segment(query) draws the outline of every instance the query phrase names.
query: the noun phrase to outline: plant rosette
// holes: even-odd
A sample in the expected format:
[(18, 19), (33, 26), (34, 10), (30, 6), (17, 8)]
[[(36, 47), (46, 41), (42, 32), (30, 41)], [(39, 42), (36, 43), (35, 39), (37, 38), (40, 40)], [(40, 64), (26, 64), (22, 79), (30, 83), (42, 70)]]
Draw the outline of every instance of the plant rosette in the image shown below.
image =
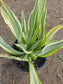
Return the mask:
[[(29, 72), (29, 66), (28, 62), (24, 61), (20, 61), (14, 60), (12, 59), (13, 64), (19, 69), (23, 71)], [(47, 58), (42, 58), (38, 57), (36, 60), (32, 60), (34, 61), (33, 65), (34, 64), (36, 71), (42, 68), (45, 64), (47, 60)], [(12, 48), (16, 49), (14, 50), (19, 50), (15, 45), (16, 43), (17, 45), (17, 40), (15, 40), (14, 44), (13, 43)]]
[(14, 44), (18, 49), (13, 48), (6, 43), (0, 35), (0, 47), (2, 48), (10, 54), (11, 54), (11, 56), (7, 54), (0, 54), (0, 57), (3, 57), (18, 61), (24, 62), (24, 61), (28, 63), (29, 67), (30, 79), (30, 84), (42, 84), (40, 80), (39, 79), (34, 66), (34, 62), (39, 58), (44, 59), (48, 57), (49, 56), (50, 56), (55, 53), (62, 48), (63, 48), (63, 39), (59, 41), (51, 41), (55, 33), (59, 30), (63, 28), (63, 25), (59, 25), (53, 28), (46, 34), (45, 31), (45, 22), (47, 10), (46, 7), (46, 0), (36, 0), (36, 2), (34, 8), (29, 17), (29, 19), (27, 25), (24, 17), (24, 11), (22, 11), (22, 15), (21, 22), (19, 21), (15, 15), (7, 5), (1, 0), (0, 1), (2, 5), (2, 7), (0, 7), (0, 11), (3, 18), (5, 22), (9, 27), (11, 31), (15, 37), (18, 41), (16, 45), (16, 43)]

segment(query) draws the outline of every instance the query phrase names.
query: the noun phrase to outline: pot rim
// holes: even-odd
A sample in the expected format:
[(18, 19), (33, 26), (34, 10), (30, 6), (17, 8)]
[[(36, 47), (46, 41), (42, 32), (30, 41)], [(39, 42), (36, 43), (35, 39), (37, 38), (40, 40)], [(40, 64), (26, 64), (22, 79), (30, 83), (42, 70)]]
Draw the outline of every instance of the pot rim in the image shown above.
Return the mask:
[[(29, 70), (27, 70), (19, 66), (20, 65), (16, 63), (16, 60), (12, 60), (14, 59), (11, 60), (16, 67), (21, 70), (25, 72), (29, 72)], [(45, 60), (43, 64), (39, 67), (35, 70), (38, 71), (40, 69), (46, 64), (47, 58), (45, 58)]]

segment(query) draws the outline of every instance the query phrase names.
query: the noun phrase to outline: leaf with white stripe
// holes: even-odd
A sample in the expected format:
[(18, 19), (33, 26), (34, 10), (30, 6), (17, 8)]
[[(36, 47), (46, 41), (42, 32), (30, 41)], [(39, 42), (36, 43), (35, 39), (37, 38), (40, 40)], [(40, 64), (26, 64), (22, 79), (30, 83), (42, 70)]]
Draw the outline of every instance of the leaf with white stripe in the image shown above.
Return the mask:
[(28, 41), (28, 44), (31, 43), (34, 33), (37, 33), (35, 32), (37, 28), (37, 26), (38, 22), (37, 24), (38, 18), (38, 0), (37, 0), (33, 11), (32, 12), (29, 18), (28, 25), (29, 29), (28, 38), (27, 37)]
[(63, 28), (63, 25), (58, 25), (60, 26), (57, 26), (53, 28), (47, 33), (46, 38), (46, 44), (52, 39), (54, 34), (58, 31)]
[(5, 42), (1, 36), (0, 37), (0, 47), (2, 48), (10, 54), (15, 55), (21, 55), (25, 53), (21, 52), (20, 52), (14, 49)]
[(0, 54), (0, 57), (5, 58), (16, 60), (21, 61), (28, 61), (28, 59), (19, 57), (14, 56), (6, 54)]
[(59, 41), (56, 42), (52, 43), (51, 43), (47, 45), (43, 48), (41, 53), (38, 55), (41, 57), (47, 57), (53, 54), (62, 48), (63, 48), (63, 40)]
[[(16, 38), (16, 40), (17, 38), (19, 42), (21, 39), (21, 35), (20, 37), (22, 30), (21, 25), (18, 19), (17, 18), (8, 6), (1, 0), (0, 1), (6, 12), (6, 14), (5, 13), (4, 15), (4, 11), (1, 7), (1, 13), (3, 17), (6, 23), (10, 28), (12, 32)], [(9, 23), (8, 25), (9, 22), (7, 22), (8, 20), (10, 21), (10, 22), (12, 26), (13, 27), (9, 26)], [(7, 20), (7, 21), (6, 22), (5, 17), (6, 19), (5, 15), (9, 18)]]
[(29, 54), (33, 52), (31, 51), (27, 51), (27, 46), (22, 44), (23, 43), (19, 44), (14, 44), (21, 49), (27, 54)]
[(26, 32), (26, 24), (24, 16), (24, 11), (22, 9), (22, 18), (21, 19), (22, 31), (24, 34), (25, 36)]
[(30, 75), (30, 84), (42, 84), (38, 77), (33, 64), (30, 62), (29, 61), (29, 65)]

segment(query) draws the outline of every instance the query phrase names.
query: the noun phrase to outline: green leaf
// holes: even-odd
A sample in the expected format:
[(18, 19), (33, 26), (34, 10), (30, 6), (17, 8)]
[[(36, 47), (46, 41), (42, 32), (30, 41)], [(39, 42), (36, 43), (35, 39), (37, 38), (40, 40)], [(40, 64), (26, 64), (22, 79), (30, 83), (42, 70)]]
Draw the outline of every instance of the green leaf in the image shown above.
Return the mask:
[(43, 13), (43, 11), (46, 6), (46, 0), (38, 0), (39, 9), (38, 13), (39, 11), (39, 24), (41, 24), (40, 21), (41, 21), (41, 17)]
[(33, 43), (33, 46), (28, 50), (33, 50), (38, 47), (42, 40), (38, 40), (40, 41), (36, 41), (34, 45)]
[(38, 56), (42, 51), (42, 49), (35, 51), (31, 54), (34, 54), (37, 58), (37, 54)]
[(45, 23), (46, 11), (46, 0), (38, 0), (39, 9), (38, 13), (39, 19), (39, 29), (40, 35), (40, 39), (45, 39), (45, 35), (44, 37), (45, 31)]
[(19, 57), (9, 55), (5, 54), (0, 54), (0, 57), (12, 59), (20, 61), (28, 61), (28, 59)]
[(37, 56), (32, 53), (32, 54), (27, 55), (30, 56), (28, 57), (34, 60), (38, 59), (37, 58)]
[(11, 29), (14, 34), (14, 30), (11, 22), (9, 18), (5, 12), (2, 8), (1, 9), (0, 7), (2, 16), (4, 19), (6, 24), (8, 24), (8, 25)]
[(58, 25), (60, 26), (57, 26), (53, 28), (47, 33), (46, 38), (46, 45), (47, 43), (48, 42), (52, 39), (54, 34), (59, 30), (63, 28), (63, 25)]
[(46, 12), (46, 8), (45, 8), (42, 14), (40, 24), (41, 25), (40, 28), (40, 37), (38, 38), (42, 39), (45, 39), (45, 24)]
[(37, 30), (38, 18), (38, 0), (37, 0), (34, 8), (29, 18), (28, 27), (29, 27), (28, 38), (27, 38), (28, 40), (28, 44), (31, 43), (34, 33), (37, 33), (35, 31)]
[(24, 11), (22, 9), (22, 19), (21, 19), (22, 31), (24, 33), (24, 37), (26, 33), (26, 24), (24, 16)]
[[(7, 5), (1, 0), (0, 1), (6, 12), (6, 14), (2, 8), (1, 9), (1, 13), (6, 23), (10, 28), (12, 32), (16, 38), (16, 40), (17, 38), (19, 42), (21, 39), (21, 32), (22, 30), (21, 25), (18, 19), (17, 18)], [(6, 19), (5, 20), (5, 18), (6, 18)], [(12, 25), (9, 25), (10, 24)]]
[(21, 23), (22, 29), (22, 33), (21, 37), (23, 45), (24, 44), (26, 44), (27, 38), (26, 40), (26, 35), (27, 31), (26, 28), (26, 24), (24, 16), (24, 11), (22, 9), (22, 14)]
[(43, 48), (42, 53), (39, 54), (40, 57), (47, 57), (53, 54), (62, 48), (63, 48), (63, 40), (59, 41), (56, 42), (52, 43), (51, 43), (47, 45)]
[[(46, 15), (46, 12), (43, 11), (45, 10), (45, 6), (46, 6), (46, 0), (37, 0), (33, 11), (32, 12), (29, 18), (29, 26), (28, 27), (29, 27), (29, 33), (28, 33), (28, 43), (30, 43), (31, 41), (33, 42), (33, 41), (35, 41), (38, 35), (39, 32), (39, 28), (41, 24), (43, 24), (41, 28), (41, 31), (43, 32), (42, 30), (43, 30), (44, 27), (43, 25), (44, 25), (43, 23), (44, 23), (44, 20), (45, 20), (45, 15)], [(41, 36), (40, 38), (42, 38), (42, 35)], [(41, 22), (42, 19), (42, 22)], [(45, 33), (45, 31), (44, 32)], [(44, 13), (43, 12), (44, 12)], [(43, 16), (43, 17), (42, 16)], [(42, 33), (41, 33), (42, 34)]]
[(20, 48), (27, 54), (29, 54), (33, 52), (31, 51), (27, 51), (27, 46), (22, 44), (23, 43), (19, 44), (15, 44), (16, 46)]
[[(36, 16), (36, 19), (35, 26), (32, 33), (32, 38), (31, 43), (36, 41), (37, 37), (38, 37), (39, 29), (38, 18), (37, 17), (39, 16)], [(37, 13), (37, 15), (38, 15), (38, 14)]]
[(0, 37), (0, 47), (2, 48), (9, 53), (15, 55), (21, 55), (25, 53), (17, 51), (11, 47), (3, 40), (1, 36)]
[(35, 48), (36, 51), (41, 49), (43, 49), (41, 48), (45, 46), (46, 36), (45, 39), (44, 38), (36, 49)]
[(46, 0), (38, 0), (39, 8), (39, 34), (40, 32), (39, 40), (42, 39), (42, 41), (39, 46), (38, 48), (39, 50), (42, 46), (40, 45), (44, 45), (44, 44), (46, 40), (45, 28), (45, 24), (46, 12)]
[(45, 8), (42, 14), (41, 19), (40, 26), (39, 31), (40, 29), (40, 35), (38, 39), (40, 40), (41, 39), (42, 40), (38, 47), (35, 49), (37, 50), (41, 49), (45, 44), (46, 40), (46, 36), (45, 29), (45, 24), (46, 12), (46, 8)]
[(55, 40), (53, 41), (49, 41), (47, 44), (53, 43), (58, 41), (59, 40)]
[(38, 77), (33, 64), (30, 62), (29, 63), (30, 76), (30, 84), (41, 84), (41, 82)]
[[(34, 31), (32, 26), (33, 24), (31, 24), (34, 21), (30, 22), (31, 25), (31, 31), (30, 31), (30, 34), (28, 34), (29, 38), (31, 39), (30, 37), (30, 34), (34, 37), (32, 38), (32, 42), (37, 39), (38, 34), (40, 32), (39, 40), (42, 40), (42, 41), (40, 41), (42, 43), (38, 44), (38, 46), (36, 46), (39, 49), (42, 47), (42, 45), (44, 45), (46, 41), (46, 35), (45, 35), (45, 16), (46, 16), (46, 0), (37, 0), (36, 4), (38, 3), (38, 5), (37, 6), (35, 5), (35, 8), (36, 10), (35, 10), (32, 12), (31, 16), (33, 16), (34, 18), (33, 19), (35, 20), (34, 18), (36, 17), (37, 20), (36, 21), (38, 22), (35, 24), (35, 22), (34, 22), (34, 25), (38, 25), (34, 27)], [(36, 17), (36, 15), (34, 17), (35, 11), (37, 12), (38, 10), (37, 17)], [(35, 50), (35, 45), (32, 46), (32, 49), (34, 47)], [(30, 17), (30, 21), (31, 21), (32, 17)], [(32, 31), (34, 32), (32, 33)], [(39, 43), (39, 41), (37, 43)], [(39, 24), (38, 21), (39, 21)], [(36, 29), (38, 29), (36, 30)], [(37, 9), (36, 8), (37, 8)], [(37, 45), (37, 44), (36, 44)]]

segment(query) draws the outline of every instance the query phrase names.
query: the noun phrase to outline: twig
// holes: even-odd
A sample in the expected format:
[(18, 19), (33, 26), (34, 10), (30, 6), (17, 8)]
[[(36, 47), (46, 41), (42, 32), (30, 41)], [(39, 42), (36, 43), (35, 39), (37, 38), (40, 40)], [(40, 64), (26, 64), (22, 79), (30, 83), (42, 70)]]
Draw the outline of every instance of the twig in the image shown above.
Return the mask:
[(12, 84), (16, 84), (15, 83), (16, 74), (15, 74), (12, 81)]

